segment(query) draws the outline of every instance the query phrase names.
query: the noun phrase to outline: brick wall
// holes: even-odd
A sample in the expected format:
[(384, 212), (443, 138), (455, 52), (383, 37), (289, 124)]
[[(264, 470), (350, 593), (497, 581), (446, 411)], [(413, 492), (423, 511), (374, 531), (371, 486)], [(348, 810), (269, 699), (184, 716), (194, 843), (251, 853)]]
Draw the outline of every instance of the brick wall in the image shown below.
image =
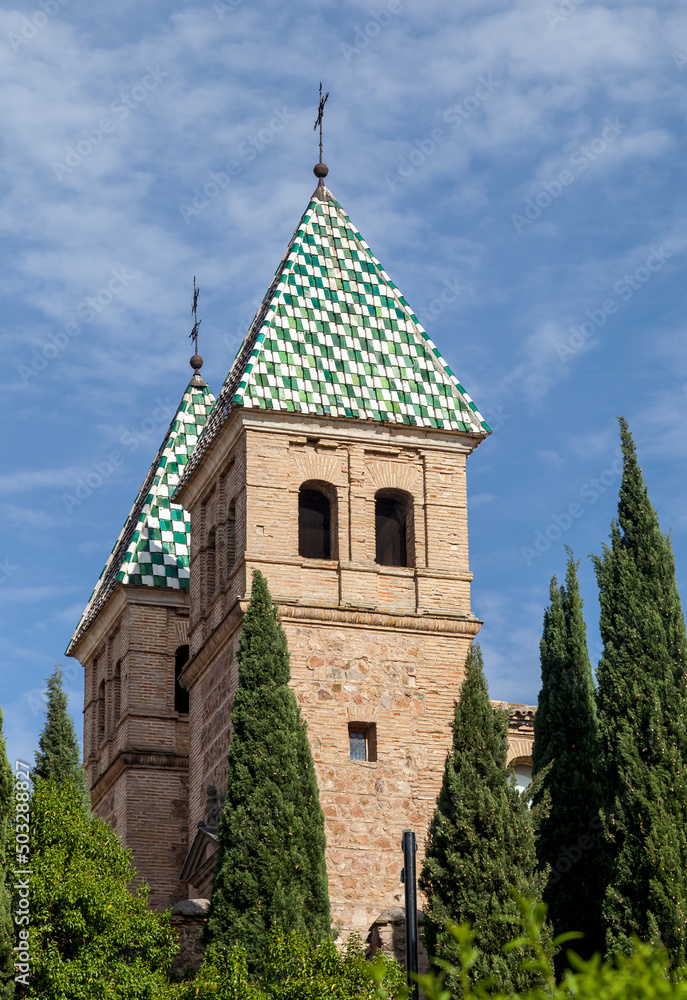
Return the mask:
[[(191, 613), (192, 659), (183, 677), (191, 692), (191, 718), (189, 823), (192, 830), (203, 817), (208, 784), (225, 788), (232, 702), (237, 682), (236, 649), (253, 569), (261, 569), (279, 606), (291, 654), (292, 684), (307, 723), (325, 817), (332, 914), (345, 933), (366, 931), (383, 910), (402, 901), (400, 839), (403, 828), (414, 827), (422, 851), (426, 829), (438, 794), (467, 647), (480, 625), (470, 612), (465, 459), (475, 442), (464, 437), (333, 421), (300, 419), (236, 411), (215, 447), (204, 478), (202, 462), (193, 488), (183, 499), (191, 513)], [(409, 567), (382, 567), (375, 563), (375, 495), (381, 488), (412, 496)], [(298, 494), (302, 483), (321, 484), (335, 500), (332, 560), (309, 560), (298, 554)], [(204, 558), (210, 529), (215, 526), (215, 566), (226, 564), (218, 529), (233, 498), (236, 505), (236, 558), (232, 572), (203, 589)], [(376, 725), (377, 761), (350, 760), (349, 727)]]

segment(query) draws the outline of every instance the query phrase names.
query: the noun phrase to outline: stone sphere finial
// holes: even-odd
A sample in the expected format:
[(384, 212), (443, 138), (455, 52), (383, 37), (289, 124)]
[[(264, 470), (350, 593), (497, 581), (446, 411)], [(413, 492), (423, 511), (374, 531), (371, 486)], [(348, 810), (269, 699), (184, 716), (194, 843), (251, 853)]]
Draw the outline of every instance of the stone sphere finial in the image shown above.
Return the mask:
[(313, 169), (313, 173), (322, 181), (324, 177), (326, 177), (329, 171), (327, 166), (322, 162), (318, 162)]
[(200, 355), (196, 354), (190, 358), (190, 365), (196, 373), (202, 368), (203, 364), (203, 359)]

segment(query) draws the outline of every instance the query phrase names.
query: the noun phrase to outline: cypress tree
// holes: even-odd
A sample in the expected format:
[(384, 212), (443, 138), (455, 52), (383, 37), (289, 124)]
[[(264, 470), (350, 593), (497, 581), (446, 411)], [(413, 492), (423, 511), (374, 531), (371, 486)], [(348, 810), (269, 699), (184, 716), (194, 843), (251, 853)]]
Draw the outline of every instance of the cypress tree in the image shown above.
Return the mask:
[(15, 942), (15, 936), (11, 904), (11, 895), (8, 886), (10, 879), (10, 871), (14, 868), (13, 845), (11, 841), (11, 824), (14, 781), (11, 767), (7, 757), (6, 748), (3, 732), (3, 717), (0, 709), (0, 1000), (7, 1000), (14, 996), (14, 958), (13, 949)]
[[(452, 748), (447, 756), (442, 786), (428, 833), (426, 854), (419, 883), (427, 898), (423, 932), (429, 956), (458, 964), (459, 950), (446, 925), (447, 920), (457, 924), (471, 922), (479, 954), (469, 973), (473, 982), (492, 977), (495, 988), (507, 993), (525, 990), (538, 981), (534, 973), (520, 969), (525, 953), (519, 948), (504, 955), (502, 946), (517, 936), (518, 908), (511, 894), (511, 886), (535, 902), (540, 902), (543, 880), (537, 871), (533, 823), (526, 799), (519, 794), (507, 763), (507, 712), (494, 710), (489, 700), (479, 646), (475, 642), (467, 656), (465, 678), (455, 710)], [(450, 983), (454, 990), (460, 990), (460, 983)]]
[(45, 724), (39, 739), (39, 749), (35, 754), (34, 774), (40, 778), (54, 780), (58, 785), (66, 780), (73, 782), (83, 801), (85, 808), (89, 811), (90, 799), (87, 788), (85, 773), (81, 764), (80, 750), (73, 723), (68, 711), (68, 698), (62, 687), (63, 672), (59, 664), (47, 681), (48, 701)]
[(687, 684), (685, 678), (686, 633), (670, 540), (662, 534), (638, 464), (634, 443), (625, 420), (619, 417), (623, 465), (617, 520), (611, 526), (611, 542), (594, 561), (600, 592), (600, 624), (603, 652), (597, 673), (600, 726), (608, 811), (605, 828), (609, 843), (610, 873), (603, 904), (607, 952), (630, 951), (632, 934), (655, 945), (666, 944), (674, 968), (687, 962)]
[(263, 575), (254, 571), (251, 598), (245, 617), (238, 652), (239, 682), (232, 711), (232, 737), (229, 751), (227, 795), (219, 831), (219, 850), (205, 940), (223, 948), (238, 943), (245, 947), (251, 967), (266, 945), (270, 928), (278, 925), (285, 933), (296, 930), (320, 941), (331, 930), (325, 850), (324, 820), (306, 727), (293, 691), (289, 688), (290, 670), (287, 641)]
[[(542, 815), (538, 824), (537, 853), (540, 869), (549, 873), (543, 896), (555, 936), (570, 931), (582, 931), (586, 936), (574, 944), (573, 949), (585, 959), (605, 950), (601, 918), (601, 900), (604, 891), (603, 870), (604, 855), (600, 813), (602, 803), (597, 710), (577, 573), (577, 564), (569, 550), (565, 586), (558, 586), (555, 575), (550, 584), (550, 604), (545, 613), (540, 652), (542, 681), (534, 727), (533, 778), (542, 775), (535, 786), (534, 803)], [(565, 965), (565, 950), (555, 960), (560, 973)]]

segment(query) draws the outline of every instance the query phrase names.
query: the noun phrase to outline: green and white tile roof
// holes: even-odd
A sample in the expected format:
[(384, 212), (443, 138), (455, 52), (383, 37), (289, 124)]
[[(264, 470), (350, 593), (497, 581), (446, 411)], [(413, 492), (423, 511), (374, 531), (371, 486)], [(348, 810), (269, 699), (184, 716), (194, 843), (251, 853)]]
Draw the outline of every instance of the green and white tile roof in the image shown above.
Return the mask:
[(166, 436), (103, 570), (70, 643), (68, 653), (92, 623), (118, 583), (180, 589), (189, 589), (190, 515), (179, 505), (171, 502), (171, 498), (215, 403), (214, 397), (207, 386), (197, 385), (192, 381), (185, 392)]
[(328, 189), (321, 187), (314, 193), (219, 395), (216, 406), (187, 471), (191, 472), (234, 406), (360, 419), (457, 431), (481, 437), (491, 432), (471, 399), (424, 330), (414, 313)]

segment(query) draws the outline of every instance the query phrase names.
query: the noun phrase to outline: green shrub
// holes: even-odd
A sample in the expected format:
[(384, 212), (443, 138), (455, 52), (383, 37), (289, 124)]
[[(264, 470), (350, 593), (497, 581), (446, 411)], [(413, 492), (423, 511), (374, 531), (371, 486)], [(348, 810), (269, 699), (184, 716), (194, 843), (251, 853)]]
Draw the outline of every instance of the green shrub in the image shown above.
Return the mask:
[(131, 865), (131, 856), (106, 823), (85, 813), (80, 786), (65, 779), (59, 787), (54, 781), (35, 778), (31, 807), (30, 950), (32, 958), (29, 992), (22, 987), (18, 995), (51, 1000), (157, 1000), (167, 996), (166, 971), (178, 947), (168, 914), (159, 914), (148, 909), (146, 886), (130, 893), (128, 885), (136, 874)]
[[(518, 901), (523, 921), (523, 935), (506, 946), (508, 950), (525, 949), (529, 954), (526, 964), (529, 969), (540, 974), (543, 980), (543, 985), (525, 993), (517, 993), (520, 1000), (647, 1000), (687, 1000), (687, 969), (682, 976), (670, 973), (668, 953), (634, 939), (634, 949), (630, 955), (619, 954), (604, 962), (599, 954), (588, 961), (582, 960), (572, 950), (568, 951), (569, 966), (560, 983), (556, 983), (552, 966), (541, 943), (541, 933), (546, 914), (545, 904), (534, 905), (518, 896)], [(460, 957), (456, 967), (444, 962), (444, 973), (420, 977), (421, 990), (426, 1000), (450, 1000), (458, 995), (464, 1000), (504, 1000), (515, 995), (499, 992), (498, 984), (472, 983), (470, 971), (478, 960), (480, 954), (470, 927), (449, 925)], [(565, 934), (556, 939), (555, 944), (563, 946), (578, 934)], [(444, 987), (447, 980), (459, 983), (459, 990), (453, 994)], [(379, 991), (378, 995), (384, 998), (384, 991)]]
[(325, 1000), (374, 1000), (378, 996), (376, 983), (395, 997), (405, 984), (405, 973), (395, 960), (380, 956), (372, 964), (366, 959), (360, 940), (352, 936), (342, 951), (338, 949), (332, 938), (328, 937), (318, 944), (296, 932), (287, 935), (274, 928), (269, 934), (267, 944), (257, 963), (255, 974), (249, 976), (245, 952), (239, 944), (230, 949), (209, 947), (205, 960), (194, 980), (180, 984), (172, 989), (173, 1000)]

